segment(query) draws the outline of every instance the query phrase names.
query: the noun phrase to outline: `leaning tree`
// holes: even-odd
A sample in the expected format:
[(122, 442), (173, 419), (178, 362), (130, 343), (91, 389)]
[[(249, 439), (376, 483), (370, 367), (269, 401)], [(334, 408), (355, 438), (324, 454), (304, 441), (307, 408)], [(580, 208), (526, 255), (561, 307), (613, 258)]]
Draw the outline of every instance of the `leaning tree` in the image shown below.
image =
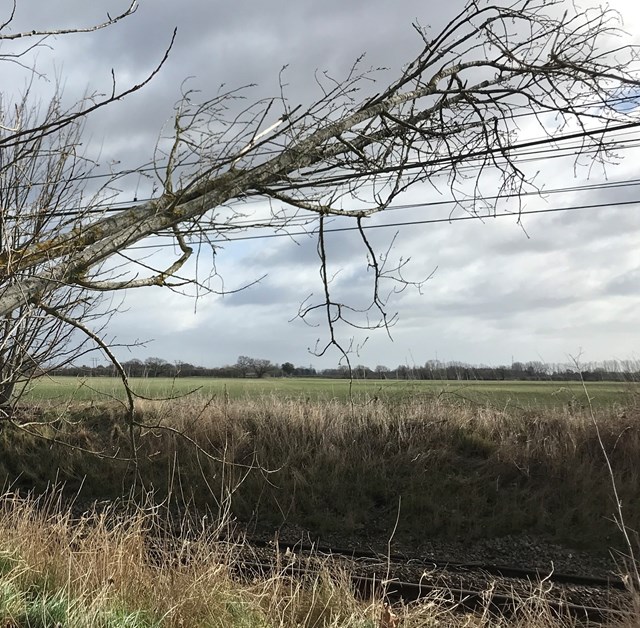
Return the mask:
[[(519, 160), (519, 151), (571, 141), (580, 155), (608, 160), (610, 132), (640, 125), (631, 112), (618, 107), (620, 95), (640, 85), (637, 49), (629, 45), (610, 46), (620, 32), (617, 13), (598, 9), (577, 12), (570, 1), (516, 0), (505, 4), (472, 0), (436, 35), (415, 24), (415, 36), (421, 39), (421, 52), (390, 82), (380, 87), (358, 62), (341, 80), (325, 75), (317, 80), (321, 91), (316, 101), (302, 105), (289, 102), (284, 86), (277, 97), (248, 104), (241, 90), (230, 91), (200, 103), (187, 91), (177, 108), (170, 139), (159, 142), (154, 165), (160, 191), (152, 198), (103, 215), (79, 211), (71, 220), (50, 221), (30, 242), (1, 251), (0, 315), (7, 316), (25, 307), (51, 317), (59, 314), (51, 303), (60, 290), (110, 292), (147, 286), (178, 287), (191, 282), (207, 290), (206, 278), (188, 275), (187, 262), (207, 244), (259, 226), (272, 225), (286, 230), (288, 223), (280, 208), (295, 208), (297, 218), (309, 216), (309, 230), (316, 236), (322, 289), (319, 300), (304, 302), (300, 314), (306, 320), (320, 313), (328, 325), (328, 342), (317, 349), (320, 354), (338, 343), (335, 327), (340, 323), (364, 327), (389, 326), (384, 282), (395, 282), (396, 289), (403, 287), (402, 264), (391, 264), (389, 255), (375, 251), (366, 234), (367, 218), (384, 210), (409, 187), (446, 175), (447, 186), (455, 201), (470, 212), (490, 211), (504, 195), (517, 199), (521, 193), (537, 189)], [(326, 239), (328, 220), (336, 216), (351, 218), (359, 235), (371, 274), (371, 303), (362, 310), (333, 297)], [(0, 150), (25, 143), (37, 135), (57, 133), (71, 118), (90, 114), (94, 106), (84, 106), (52, 123), (12, 128), (4, 123), (0, 132)], [(139, 262), (127, 251), (145, 239), (151, 247), (158, 235), (174, 239), (176, 258), (163, 269)], [(271, 200), (272, 211), (250, 223), (228, 203), (249, 198)], [(526, 117), (529, 135), (518, 133)]]
[[(29, 140), (4, 147), (0, 152), (0, 250), (6, 259), (1, 280), (5, 290), (12, 286), (19, 287), (26, 276), (37, 276), (37, 268), (28, 270), (20, 277), (10, 272), (13, 253), (40, 241), (42, 234), (63, 229), (70, 223), (69, 208), (81, 207), (85, 214), (99, 210), (99, 205), (115, 192), (109, 190), (109, 184), (87, 195), (86, 180), (95, 169), (95, 163), (83, 157), (81, 143), (83, 121), (77, 118), (53, 134), (37, 134)], [(9, 415), (25, 384), (34, 377), (69, 363), (93, 348), (87, 336), (81, 337), (74, 333), (76, 327), (98, 325), (93, 334), (99, 333), (111, 313), (100, 293), (93, 293), (76, 286), (68, 285), (51, 292), (37, 309), (26, 300), (15, 309), (5, 313), (0, 322), (0, 413)], [(42, 112), (33, 106), (28, 90), (10, 112), (2, 111), (4, 122), (16, 126), (59, 121), (62, 114), (59, 94), (53, 97)], [(65, 319), (75, 321), (72, 326)]]
[[(41, 269), (37, 266), (14, 273), (14, 261), (21, 251), (49, 238), (52, 233), (67, 232), (80, 222), (104, 214), (103, 205), (117, 194), (112, 178), (92, 190), (88, 184), (98, 164), (86, 155), (83, 145), (84, 125), (87, 115), (143, 87), (159, 68), (155, 70), (142, 82), (119, 91), (114, 88), (108, 96), (93, 92), (86, 93), (74, 104), (66, 106), (61, 84), (49, 80), (54, 92), (46, 99), (35, 94), (38, 73), (35, 67), (26, 65), (30, 52), (40, 49), (51, 36), (93, 32), (112, 26), (136, 11), (135, 1), (122, 13), (93, 26), (75, 29), (16, 32), (9, 32), (18, 5), (14, 2), (8, 19), (0, 25), (0, 44), (26, 40), (28, 44), (21, 48), (0, 48), (0, 61), (29, 69), (28, 79), (19, 95), (5, 94), (0, 95), (0, 277), (0, 292), (20, 288), (26, 277), (38, 277)], [(114, 310), (103, 294), (72, 284), (60, 285), (40, 298), (37, 304), (31, 299), (25, 299), (16, 307), (4, 312), (0, 320), (0, 419), (9, 417), (26, 384), (34, 378), (73, 361), (97, 347), (103, 349), (102, 332)]]

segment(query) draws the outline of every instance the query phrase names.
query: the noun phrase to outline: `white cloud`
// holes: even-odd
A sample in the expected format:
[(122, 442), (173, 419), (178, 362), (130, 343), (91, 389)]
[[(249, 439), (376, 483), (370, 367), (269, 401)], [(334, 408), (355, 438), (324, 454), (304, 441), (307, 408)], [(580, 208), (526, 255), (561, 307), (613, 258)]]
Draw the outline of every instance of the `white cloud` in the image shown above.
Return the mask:
[[(410, 288), (390, 301), (389, 309), (400, 313), (391, 343), (381, 331), (370, 334), (342, 328), (340, 337), (370, 338), (357, 361), (375, 364), (421, 363), (432, 357), (493, 363), (540, 358), (560, 362), (583, 346), (590, 360), (625, 356), (635, 351), (635, 330), (640, 322), (640, 262), (637, 244), (640, 221), (637, 206), (523, 217), (521, 228), (515, 218), (401, 227), (392, 256), (412, 259), (405, 272), (410, 279), (424, 278), (439, 267), (420, 295)], [(437, 28), (461, 2), (425, 12), (425, 2), (272, 2), (216, 3), (196, 1), (185, 4), (156, 0), (141, 3), (139, 13), (119, 26), (99, 34), (53, 41), (55, 53), (42, 50), (42, 65), (53, 61), (63, 69), (68, 92), (82, 93), (87, 82), (97, 89), (108, 89), (112, 66), (121, 85), (138, 80), (156, 64), (175, 24), (180, 28), (176, 46), (160, 76), (144, 91), (97, 116), (88, 129), (106, 159), (117, 158), (127, 166), (146, 162), (152, 155), (154, 139), (171, 113), (183, 79), (194, 74), (193, 86), (211, 96), (222, 82), (231, 87), (256, 81), (255, 96), (277, 93), (278, 72), (284, 63), (292, 63), (285, 76), (292, 103), (309, 102), (319, 93), (313, 71), (326, 68), (341, 76), (360, 53), (369, 50), (365, 65), (384, 65), (398, 70), (421, 44), (409, 25), (416, 18)], [(126, 311), (113, 319), (110, 330), (121, 341), (155, 338), (145, 354), (208, 364), (232, 363), (239, 354), (329, 365), (339, 359), (335, 353), (321, 363), (307, 353), (318, 337), (326, 338), (326, 327), (310, 328), (299, 321), (291, 323), (301, 300), (320, 291), (317, 250), (312, 239), (300, 237), (297, 245), (286, 238), (224, 244), (216, 262), (228, 290), (268, 274), (260, 283), (236, 295), (201, 297), (194, 312), (193, 301), (165, 290), (147, 289), (126, 294)], [(343, 269), (335, 283), (336, 294), (350, 303), (364, 304), (371, 293), (365, 248), (354, 232), (328, 235), (329, 254), (335, 269)], [(24, 24), (36, 18), (40, 25), (86, 24), (103, 17), (104, 8), (76, 0), (55, 3), (32, 0)], [(581, 168), (575, 180), (572, 162), (549, 159), (547, 163), (524, 164), (547, 189), (604, 180), (602, 171)], [(638, 199), (638, 187), (549, 196), (547, 203), (526, 197), (524, 210)], [(388, 212), (371, 220), (373, 224), (415, 221), (449, 216), (449, 207), (434, 206)], [(640, 28), (640, 9), (634, 1), (617, 0), (609, 4), (623, 13), (627, 29), (637, 38)], [(443, 199), (429, 186), (413, 188), (400, 202), (436, 202)], [(367, 231), (377, 251), (386, 250), (396, 228)], [(620, 168), (607, 172), (613, 178), (636, 177), (632, 152)], [(541, 130), (534, 124), (523, 124), (521, 138), (537, 137)], [(131, 199), (139, 183), (127, 180), (123, 195)], [(487, 178), (486, 193), (495, 188), (495, 178)], [(172, 256), (165, 250), (157, 261), (164, 263)], [(114, 13), (123, 3), (109, 2), (109, 10)], [(203, 258), (200, 270), (205, 276), (210, 268)], [(446, 179), (437, 180), (446, 191)]]

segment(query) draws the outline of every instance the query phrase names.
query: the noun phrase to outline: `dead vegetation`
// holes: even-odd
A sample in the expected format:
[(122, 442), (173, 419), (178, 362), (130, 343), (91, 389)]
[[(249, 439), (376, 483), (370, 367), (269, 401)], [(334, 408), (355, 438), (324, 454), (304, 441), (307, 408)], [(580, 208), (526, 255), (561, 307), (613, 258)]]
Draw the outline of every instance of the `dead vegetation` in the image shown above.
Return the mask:
[[(89, 512), (74, 518), (60, 503), (55, 492), (38, 501), (5, 494), (0, 503), (0, 624), (3, 628), (50, 627), (58, 626), (131, 628), (159, 626), (265, 628), (271, 627), (402, 628), (424, 627), (479, 628), (502, 626), (506, 628), (552, 628), (576, 626), (575, 620), (557, 617), (547, 604), (543, 589), (532, 586), (531, 595), (523, 598), (513, 617), (497, 617), (485, 609), (472, 614), (462, 612), (447, 599), (447, 592), (434, 593), (418, 603), (386, 605), (381, 598), (363, 600), (355, 598), (346, 574), (322, 568), (314, 577), (298, 580), (276, 570), (272, 576), (247, 580), (234, 576), (239, 547), (219, 540), (221, 522), (206, 526), (184, 523), (179, 534), (162, 540), (167, 525), (155, 507), (131, 506), (127, 516), (113, 509)], [(638, 616), (632, 609), (622, 623), (608, 624), (612, 628), (637, 626)]]
[[(507, 411), (435, 398), (380, 399), (356, 405), (340, 401), (320, 402), (272, 397), (239, 400), (193, 397), (139, 406), (137, 467), (132, 462), (125, 415), (117, 406), (95, 405), (46, 408), (22, 419), (23, 431), (6, 423), (0, 431), (0, 468), (7, 490), (0, 506), (0, 626), (18, 628), (29, 626), (184, 626), (401, 628), (422, 626), (546, 628), (575, 625), (574, 619), (559, 619), (546, 602), (543, 590), (533, 588), (513, 617), (499, 618), (486, 611), (461, 614), (442, 592), (417, 603), (384, 608), (383, 599), (357, 600), (345, 574), (323, 568), (315, 577), (298, 582), (281, 571), (255, 581), (237, 580), (238, 545), (219, 540), (234, 518), (277, 525), (285, 520), (322, 532), (365, 533), (390, 532), (396, 520), (399, 494), (402, 504), (396, 535), (410, 538), (418, 530), (443, 538), (464, 535), (475, 537), (527, 532), (603, 550), (621, 541), (611, 517), (615, 510), (610, 481), (590, 411), (573, 406), (535, 411)], [(636, 465), (640, 448), (636, 407), (598, 409), (595, 418), (616, 479), (627, 526), (634, 530), (639, 520)], [(138, 501), (103, 505), (80, 516), (78, 503), (124, 495), (138, 496)], [(637, 607), (616, 628), (638, 625)], [(45, 488), (55, 481), (65, 483), (64, 490), (52, 493)], [(49, 497), (18, 497), (29, 488)], [(76, 504), (68, 509), (68, 494), (79, 491)], [(150, 488), (154, 502), (139, 499)]]
[[(323, 534), (389, 533), (395, 523), (399, 498), (403, 505), (396, 538), (424, 535), (445, 538), (483, 538), (515, 534), (534, 534), (570, 545), (607, 550), (621, 540), (612, 518), (617, 512), (605, 460), (589, 410), (568, 406), (532, 411), (506, 411), (426, 397), (375, 401), (354, 406), (342, 401), (316, 402), (272, 397), (238, 400), (193, 397), (159, 403), (141, 402), (139, 417), (137, 466), (132, 463), (127, 421), (117, 406), (76, 406), (63, 412), (44, 408), (38, 424), (27, 426), (28, 433), (7, 424), (0, 434), (0, 481), (13, 488), (42, 490), (53, 481), (63, 482), (71, 494), (80, 490), (81, 502), (127, 496), (133, 490), (154, 490), (161, 500), (170, 493), (176, 504), (189, 504), (215, 514), (223, 510), (250, 524), (276, 527), (286, 521)], [(637, 498), (640, 427), (636, 408), (599, 408), (595, 418), (614, 472), (627, 526), (633, 531), (640, 527), (640, 504)], [(41, 439), (41, 434), (74, 447)], [(83, 450), (101, 452), (99, 459)]]
[[(7, 424), (0, 432), (0, 482), (13, 489), (41, 491), (54, 481), (64, 483), (69, 494), (80, 492), (80, 501), (111, 499), (153, 489), (159, 501), (170, 496), (177, 507), (194, 506), (199, 513), (227, 513), (252, 525), (277, 527), (285, 521), (321, 534), (387, 534), (394, 526), (401, 500), (396, 539), (415, 539), (418, 534), (435, 538), (483, 538), (517, 534), (535, 534), (556, 542), (605, 551), (623, 541), (612, 519), (617, 513), (607, 466), (589, 410), (568, 406), (552, 409), (509, 411), (428, 397), (372, 401), (354, 406), (343, 401), (313, 401), (267, 397), (239, 400), (191, 397), (179, 400), (140, 403), (137, 465), (132, 462), (126, 419), (117, 406), (73, 406), (63, 414), (42, 408), (39, 423), (26, 426), (27, 433)], [(640, 430), (638, 410), (633, 406), (597, 409), (595, 418), (615, 476), (625, 521), (632, 534), (640, 527), (640, 503), (637, 499)]]

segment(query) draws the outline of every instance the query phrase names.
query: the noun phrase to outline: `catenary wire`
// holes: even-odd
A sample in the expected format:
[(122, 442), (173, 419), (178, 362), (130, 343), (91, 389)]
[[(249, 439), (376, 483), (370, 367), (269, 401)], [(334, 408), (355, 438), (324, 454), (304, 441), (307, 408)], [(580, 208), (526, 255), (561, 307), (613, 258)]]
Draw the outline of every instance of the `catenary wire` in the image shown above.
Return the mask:
[[(519, 164), (529, 163), (573, 156), (582, 156), (602, 149), (595, 147), (584, 151), (579, 144), (557, 149), (547, 149), (522, 152), (516, 155)], [(138, 199), (134, 201), (118, 201), (101, 205), (91, 209), (84, 209), (80, 206), (67, 208), (55, 212), (56, 216), (69, 217), (111, 213), (116, 213), (130, 208), (133, 203), (143, 203), (158, 199), (150, 197)], [(605, 149), (610, 150), (626, 150), (640, 146), (640, 137), (632, 139), (632, 143), (618, 145), (615, 141), (611, 143)], [(233, 206), (238, 204), (243, 206), (254, 203), (262, 203), (266, 201), (263, 195), (251, 195), (253, 200), (232, 200), (224, 205)], [(40, 216), (37, 212), (28, 214), (24, 213), (19, 216), (5, 216), (5, 218), (12, 219)], [(483, 166), (466, 163), (456, 169), (460, 170), (472, 170)], [(333, 178), (329, 181), (323, 180), (314, 184), (318, 186), (334, 184), (337, 180)], [(401, 167), (409, 169), (416, 167), (416, 164), (408, 163)], [(455, 160), (443, 160), (440, 165), (445, 166)], [(562, 141), (563, 138), (557, 139), (550, 138), (548, 142)], [(535, 156), (528, 159), (521, 158), (529, 155)], [(441, 175), (445, 173), (434, 173), (434, 176)], [(478, 155), (478, 159), (486, 155)], [(515, 150), (517, 146), (508, 150)], [(277, 191), (282, 188), (273, 188)], [(574, 153), (565, 151), (578, 151)]]
[[(480, 215), (472, 215), (426, 219), (380, 224), (362, 225), (363, 230), (389, 228), (400, 228), (409, 226), (444, 223), (450, 223), (473, 220), (480, 221), (506, 217), (517, 218), (527, 215), (582, 211), (615, 207), (628, 207), (640, 205), (640, 199), (635, 200), (621, 201), (588, 205), (579, 205), (567, 207), (559, 207)], [(270, 239), (284, 237), (290, 238), (314, 235), (313, 231), (301, 231), (293, 233), (289, 232), (213, 239), (201, 242), (202, 244), (209, 243), (213, 244), (240, 241)], [(135, 245), (126, 249), (127, 251), (136, 250), (166, 248), (175, 248), (173, 243), (159, 243), (155, 245)], [(325, 228), (323, 233), (332, 233), (358, 231), (358, 226)]]
[[(66, 179), (66, 181), (78, 181), (93, 180), (107, 178), (119, 179), (131, 175), (156, 172), (164, 168), (154, 165), (149, 165), (137, 168), (124, 170), (116, 172), (102, 173), (83, 175)], [(636, 96), (623, 96), (613, 98), (607, 101), (594, 101), (577, 105), (578, 108), (583, 108), (587, 109), (595, 107), (604, 107), (605, 105), (632, 103), (636, 108), (640, 107), (639, 98)], [(544, 110), (542, 111), (530, 111), (506, 116), (505, 119), (511, 120), (535, 116), (535, 117), (559, 113), (553, 110)], [(34, 182), (26, 184), (17, 187), (34, 187), (47, 185), (47, 182)], [(191, 166), (198, 165), (199, 160), (186, 162), (181, 166)], [(615, 106), (610, 108), (615, 110)]]

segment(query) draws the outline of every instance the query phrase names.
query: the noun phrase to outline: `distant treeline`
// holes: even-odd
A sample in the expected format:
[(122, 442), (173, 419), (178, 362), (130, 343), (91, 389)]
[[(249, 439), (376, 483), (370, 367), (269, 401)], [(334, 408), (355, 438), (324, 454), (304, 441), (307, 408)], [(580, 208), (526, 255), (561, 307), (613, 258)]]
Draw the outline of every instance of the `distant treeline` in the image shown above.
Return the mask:
[[(235, 364), (218, 367), (203, 367), (184, 362), (170, 362), (161, 358), (152, 357), (145, 360), (134, 359), (121, 363), (128, 377), (205, 377), (228, 378), (299, 377), (374, 379), (434, 380), (527, 381), (640, 381), (640, 365), (636, 362), (613, 360), (597, 363), (582, 364), (578, 367), (565, 364), (549, 364), (541, 362), (514, 362), (508, 366), (472, 365), (460, 362), (444, 362), (430, 359), (422, 366), (412, 366), (402, 365), (392, 368), (382, 365), (373, 368), (363, 365), (352, 366), (351, 370), (345, 365), (334, 368), (317, 370), (311, 366), (297, 366), (290, 362), (279, 364), (263, 359), (240, 356)], [(72, 366), (53, 370), (54, 375), (90, 377), (95, 376), (118, 376), (114, 365)]]

